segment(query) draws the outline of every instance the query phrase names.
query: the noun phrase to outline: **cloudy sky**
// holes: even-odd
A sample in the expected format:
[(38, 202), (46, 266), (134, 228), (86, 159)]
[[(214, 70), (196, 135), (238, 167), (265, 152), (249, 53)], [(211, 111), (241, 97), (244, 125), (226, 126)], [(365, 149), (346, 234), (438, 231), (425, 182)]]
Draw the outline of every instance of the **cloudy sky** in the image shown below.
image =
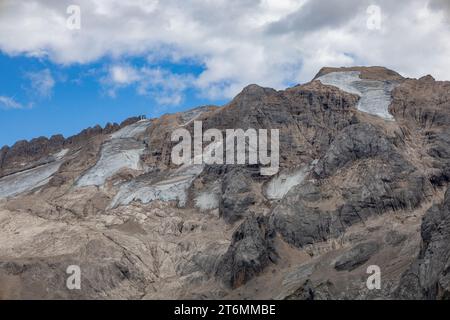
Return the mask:
[(309, 81), (322, 66), (383, 65), (410, 77), (419, 77), (430, 73), (438, 80), (450, 80), (450, 0), (150, 0), (30, 0), (26, 1), (0, 0), (0, 145), (13, 143), (17, 140), (58, 133), (71, 135), (88, 126), (120, 121), (129, 116), (141, 114), (153, 117), (205, 104), (224, 104), (246, 85), (253, 83), (278, 89)]

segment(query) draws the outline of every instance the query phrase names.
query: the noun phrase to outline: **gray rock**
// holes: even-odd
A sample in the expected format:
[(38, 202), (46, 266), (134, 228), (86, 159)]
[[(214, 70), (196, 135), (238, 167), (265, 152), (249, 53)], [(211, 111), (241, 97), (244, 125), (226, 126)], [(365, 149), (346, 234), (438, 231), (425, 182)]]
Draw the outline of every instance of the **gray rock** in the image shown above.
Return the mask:
[(320, 178), (328, 177), (347, 164), (359, 159), (374, 157), (378, 156), (392, 161), (394, 157), (398, 157), (390, 141), (376, 128), (372, 125), (367, 123), (361, 123), (346, 127), (339, 133), (322, 159), (320, 159), (314, 171)]
[[(42, 299), (99, 299), (106, 298), (115, 290), (121, 289), (128, 292), (132, 297), (137, 298), (143, 293), (149, 281), (144, 274), (142, 262), (130, 253), (112, 245), (96, 240), (88, 243), (83, 253), (51, 257), (27, 258), (12, 260), (0, 260), (0, 283), (12, 276), (16, 277), (19, 282), (17, 290), (14, 294), (19, 299), (34, 299), (38, 297)], [(69, 290), (66, 285), (66, 281), (70, 275), (66, 273), (67, 268), (72, 265), (80, 266), (81, 275), (81, 290)]]
[(271, 223), (276, 231), (289, 243), (300, 248), (313, 243), (326, 240), (331, 237), (339, 235), (343, 230), (337, 220), (335, 215), (332, 213), (309, 207), (301, 200), (299, 195), (290, 193), (274, 210), (271, 216)]
[(450, 189), (447, 189), (443, 203), (439, 205), (435, 205), (427, 211), (422, 221), (421, 234), (423, 243), (422, 248), (417, 259), (413, 263), (409, 269), (402, 277), (397, 293), (398, 297), (408, 299), (414, 298), (419, 299), (423, 298), (427, 299), (450, 298), (450, 284), (449, 280), (450, 264)]
[(224, 176), (222, 187), (222, 195), (219, 206), (219, 211), (220, 215), (226, 222), (231, 224), (239, 220), (245, 216), (248, 208), (256, 202), (256, 196), (251, 189), (251, 180), (249, 172), (244, 169), (246, 168), (238, 167), (233, 167)]
[(289, 300), (333, 300), (338, 299), (339, 295), (336, 291), (334, 284), (329, 280), (325, 280), (317, 282), (314, 282), (309, 279), (306, 279), (303, 284), (302, 284), (292, 293), (282, 299)]
[[(357, 124), (346, 127), (336, 138), (325, 155), (319, 162), (314, 170), (318, 178), (316, 182), (307, 182), (293, 189), (273, 211), (272, 218), (275, 228), (283, 237), (286, 241), (299, 247), (334, 237), (340, 234), (349, 226), (366, 220), (376, 214), (382, 214), (387, 211), (393, 211), (416, 208), (425, 197), (427, 185), (425, 178), (418, 174), (413, 166), (401, 156), (392, 143), (376, 128), (372, 125), (366, 124)], [(338, 170), (345, 167), (352, 173), (359, 185), (355, 186), (337, 186), (336, 191), (341, 193), (344, 203), (335, 210), (329, 211), (321, 209), (313, 203), (329, 197), (321, 191), (320, 185), (322, 180), (336, 174)], [(367, 166), (357, 166), (366, 160)], [(389, 166), (384, 165), (389, 160)]]
[(407, 235), (401, 233), (397, 231), (393, 230), (393, 231), (388, 232), (385, 237), (385, 242), (393, 246), (398, 246), (402, 243), (407, 239)]
[(362, 243), (357, 245), (346, 252), (338, 258), (334, 266), (336, 270), (341, 271), (351, 271), (362, 265), (368, 261), (379, 249), (379, 244), (375, 242), (368, 242)]
[(259, 273), (272, 262), (276, 262), (277, 258), (273, 244), (273, 239), (274, 233), (270, 228), (266, 217), (262, 217), (248, 216), (238, 228), (233, 235), (231, 243), (227, 251), (223, 256), (217, 268), (216, 275), (224, 284), (232, 288), (236, 288), (242, 285)]

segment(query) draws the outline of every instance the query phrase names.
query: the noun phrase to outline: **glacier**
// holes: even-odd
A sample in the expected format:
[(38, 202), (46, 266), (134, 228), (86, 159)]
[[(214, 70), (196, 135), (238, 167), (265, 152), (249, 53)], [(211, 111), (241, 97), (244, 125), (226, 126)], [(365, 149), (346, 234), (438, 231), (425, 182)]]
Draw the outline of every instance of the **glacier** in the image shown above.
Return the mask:
[(185, 206), (188, 197), (187, 192), (195, 178), (203, 172), (204, 165), (198, 165), (188, 164), (180, 167), (170, 174), (169, 174), (168, 178), (157, 182), (145, 180), (143, 181), (133, 181), (123, 184), (109, 206), (110, 208), (114, 208), (120, 205), (127, 205), (134, 201), (140, 201), (143, 203), (148, 203), (155, 200), (168, 201), (178, 201), (178, 206), (181, 207)]
[(58, 171), (63, 161), (55, 161), (50, 163), (42, 165), (37, 167), (13, 174), (4, 177), (0, 179), (0, 198), (5, 198), (12, 197), (25, 192), (31, 191), (36, 188), (40, 187), (48, 183), (52, 175)]
[(110, 139), (103, 144), (101, 151), (100, 157), (96, 164), (85, 173), (77, 182), (77, 187), (92, 186), (100, 186), (104, 184), (108, 178), (113, 176), (122, 169), (126, 168), (136, 170), (142, 170), (140, 158), (145, 149), (144, 142), (136, 140), (138, 136), (144, 133), (150, 124), (150, 120), (142, 120), (125, 127), (112, 134)]
[(357, 105), (357, 109), (363, 112), (378, 116), (387, 120), (393, 120), (393, 116), (388, 111), (391, 100), (391, 92), (398, 84), (394, 81), (385, 81), (361, 79), (359, 71), (346, 71), (344, 72), (333, 72), (323, 75), (316, 79), (322, 83), (321, 84), (334, 86), (349, 93), (358, 95), (360, 98)]

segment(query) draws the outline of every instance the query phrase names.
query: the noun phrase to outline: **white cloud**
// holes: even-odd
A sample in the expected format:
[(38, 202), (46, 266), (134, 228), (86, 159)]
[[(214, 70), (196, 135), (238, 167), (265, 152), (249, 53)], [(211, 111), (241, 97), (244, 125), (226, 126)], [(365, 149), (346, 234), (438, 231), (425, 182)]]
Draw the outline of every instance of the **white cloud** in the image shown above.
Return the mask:
[[(90, 62), (105, 56), (121, 61), (134, 56), (144, 56), (155, 62), (162, 57), (175, 60), (192, 59), (204, 66), (204, 72), (197, 77), (168, 74), (161, 74), (177, 84), (161, 84), (156, 69), (152, 69), (156, 80), (152, 82), (141, 78), (145, 70), (138, 70), (136, 75), (125, 65), (113, 70), (112, 79), (115, 86), (136, 85), (142, 93), (149, 92), (152, 85), (161, 88), (163, 93), (175, 97), (186, 89), (178, 89), (186, 85), (197, 88), (204, 95), (212, 98), (231, 97), (249, 83), (281, 88), (296, 82), (308, 82), (322, 66), (361, 65), (385, 65), (407, 76), (417, 77), (430, 73), (439, 79), (450, 79), (450, 47), (449, 8), (445, 0), (412, 0), (406, 1), (374, 0), (194, 0), (190, 1), (158, 0), (77, 0), (81, 8), (81, 30), (67, 30), (66, 25), (66, 8), (72, 1), (41, 0), (25, 1), (3, 0), (0, 5), (0, 50), (10, 54), (23, 54), (48, 57), (54, 62), (66, 64)], [(366, 26), (368, 5), (378, 4), (383, 12), (381, 30), (369, 30)]]
[(22, 103), (17, 102), (14, 98), (5, 96), (0, 96), (0, 108), (5, 109), (22, 109), (26, 107), (21, 104)]
[(133, 68), (129, 66), (116, 65), (111, 67), (110, 72), (111, 81), (116, 84), (121, 85), (128, 85), (138, 80), (139, 76), (136, 70)]
[(188, 74), (177, 74), (165, 69), (147, 67), (135, 68), (129, 65), (118, 64), (120, 65), (114, 65), (109, 68), (107, 76), (103, 78), (102, 82), (106, 88), (107, 92), (111, 97), (115, 97), (119, 89), (130, 86), (134, 86), (137, 94), (152, 97), (159, 105), (179, 105), (183, 100), (185, 91), (189, 88), (195, 86), (195, 76)]
[(28, 88), (31, 94), (41, 98), (47, 98), (51, 97), (55, 83), (55, 81), (49, 69), (45, 69), (40, 71), (34, 72), (27, 72), (25, 76), (30, 82), (30, 88)]
[(176, 74), (164, 69), (145, 67), (141, 69), (141, 81), (138, 87), (138, 93), (142, 95), (153, 96), (158, 103), (164, 105), (179, 105), (183, 100), (185, 90), (194, 85), (194, 76), (189, 74)]

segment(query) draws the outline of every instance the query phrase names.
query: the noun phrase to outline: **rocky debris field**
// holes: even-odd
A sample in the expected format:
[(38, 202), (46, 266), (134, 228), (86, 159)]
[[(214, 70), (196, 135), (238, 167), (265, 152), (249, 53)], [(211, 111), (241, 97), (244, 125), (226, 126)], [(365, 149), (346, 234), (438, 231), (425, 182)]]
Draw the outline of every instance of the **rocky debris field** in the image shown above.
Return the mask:
[[(428, 76), (418, 79), (407, 79), (393, 71), (380, 67), (356, 67), (352, 68), (323, 68), (311, 82), (279, 91), (251, 84), (224, 107), (206, 106), (154, 119), (130, 118), (122, 123), (87, 129), (70, 138), (56, 136), (25, 141), (0, 149), (0, 299), (391, 299), (450, 299), (450, 82), (439, 82)], [(181, 127), (193, 133), (195, 121), (202, 121), (204, 129), (280, 129), (280, 170), (275, 176), (262, 176), (258, 165), (186, 164), (179, 166), (171, 162), (172, 132)], [(66, 284), (68, 266), (79, 266), (81, 287), (72, 291)], [(380, 288), (367, 287), (369, 265), (380, 270)]]

